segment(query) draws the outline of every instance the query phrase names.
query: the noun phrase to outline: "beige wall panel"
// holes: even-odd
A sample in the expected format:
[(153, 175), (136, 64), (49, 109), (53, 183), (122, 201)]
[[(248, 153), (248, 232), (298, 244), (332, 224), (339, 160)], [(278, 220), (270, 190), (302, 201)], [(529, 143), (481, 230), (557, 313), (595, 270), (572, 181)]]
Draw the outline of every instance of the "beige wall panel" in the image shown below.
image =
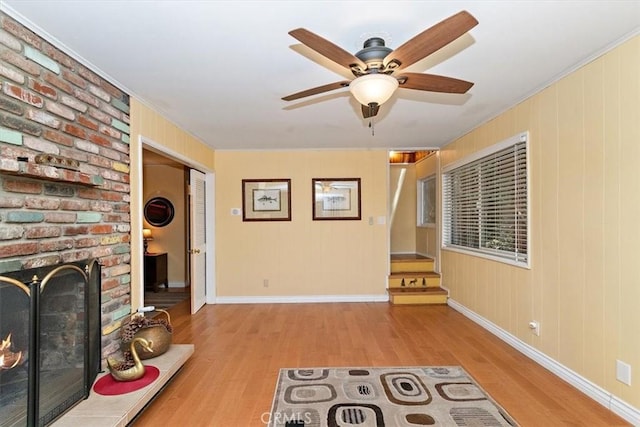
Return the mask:
[(429, 255), (429, 247), (428, 242), (429, 236), (427, 227), (416, 227), (415, 231), (415, 235), (416, 241), (415, 240), (416, 253), (424, 255)]
[[(530, 98), (530, 124), (527, 128), (526, 124), (522, 129), (528, 129), (530, 134), (529, 149), (529, 160), (530, 176), (540, 176), (536, 171), (541, 171), (544, 155), (541, 149), (539, 138), (540, 133), (541, 105), (540, 97)], [(542, 310), (544, 299), (543, 287), (534, 284), (541, 284), (543, 279), (543, 269), (539, 263), (542, 258), (541, 244), (531, 245), (530, 252), (530, 262), (532, 266), (537, 267), (532, 269), (529, 278), (532, 282), (531, 289), (532, 294), (531, 307), (531, 315), (529, 320), (535, 320), (540, 322), (542, 318)], [(530, 220), (531, 230), (538, 230), (541, 234), (544, 227), (541, 221), (542, 214), (541, 191), (541, 186), (539, 185), (530, 190), (530, 204), (532, 214)], [(525, 333), (524, 336), (528, 337), (527, 343), (534, 345), (540, 345), (540, 338), (531, 333)]]
[(433, 154), (415, 163), (416, 174), (416, 178), (419, 179), (425, 178), (436, 174), (438, 165), (437, 158), (437, 153)]
[(620, 332), (622, 325), (622, 321), (620, 309), (622, 297), (620, 286), (620, 276), (622, 267), (619, 240), (621, 232), (619, 217), (620, 217), (621, 182), (623, 178), (619, 164), (621, 153), (620, 130), (619, 123), (620, 113), (620, 53), (618, 49), (603, 57), (604, 129), (604, 196), (603, 205), (605, 205), (603, 231), (606, 238), (603, 242), (603, 263), (606, 282), (604, 298), (604, 321), (603, 328), (608, 332), (605, 336), (605, 370), (609, 372), (605, 379), (605, 385), (607, 389), (619, 396), (624, 386), (610, 373), (620, 355)]
[(490, 146), (497, 142), (501, 141), (508, 138), (521, 131), (522, 130), (516, 129), (515, 123), (517, 115), (515, 109), (510, 109), (490, 122), (490, 126), (492, 126), (492, 135), (495, 139), (492, 141), (487, 141), (482, 144), (482, 146)]
[(437, 258), (438, 254), (438, 228), (427, 228), (427, 250), (426, 254), (432, 257)]
[[(416, 252), (437, 259), (438, 253), (438, 241), (437, 237), (438, 227), (416, 227)], [(438, 153), (434, 153), (428, 157), (423, 159), (416, 163), (416, 178), (419, 179), (435, 176), (436, 182), (436, 221), (439, 221), (440, 200), (439, 193), (440, 184), (438, 178)]]
[(483, 263), (487, 265), (488, 272), (487, 279), (487, 287), (489, 294), (487, 297), (488, 299), (488, 318), (493, 318), (498, 309), (498, 305), (499, 289), (497, 280), (498, 276), (497, 265), (496, 263)]
[[(387, 226), (376, 222), (378, 217), (386, 217), (388, 204), (387, 167), (388, 158), (385, 150), (369, 151), (234, 152), (224, 151), (216, 153), (216, 198), (217, 288), (219, 297), (254, 297), (258, 296), (285, 297), (335, 295), (384, 295), (388, 270)], [(262, 222), (243, 222), (241, 216), (230, 215), (231, 208), (242, 208), (241, 183), (242, 179), (290, 178), (292, 182), (292, 221)], [(362, 178), (362, 221), (312, 221), (311, 178), (351, 178)], [(264, 279), (269, 279), (269, 288), (264, 287)], [(374, 225), (369, 225), (369, 217), (373, 217)]]
[(472, 153), (476, 150), (477, 139), (474, 133), (470, 133), (465, 135), (461, 138), (460, 143), (454, 152), (455, 154), (455, 159), (463, 158), (468, 155)]
[[(623, 45), (620, 57), (620, 111), (621, 175), (625, 178), (621, 183), (621, 192), (624, 196), (621, 201), (620, 219), (622, 232), (620, 239), (622, 267), (620, 289), (622, 296), (620, 311), (623, 314), (620, 333), (622, 337), (636, 337), (636, 339), (622, 339), (620, 343), (620, 359), (628, 363), (635, 362), (636, 369), (640, 369), (640, 312), (640, 268), (638, 268), (638, 244), (640, 236), (640, 112), (640, 43)], [(621, 396), (626, 399), (632, 398), (634, 390), (624, 385)], [(632, 370), (632, 376), (640, 372)], [(640, 393), (636, 391), (635, 398)]]
[[(131, 97), (132, 127), (135, 120), (139, 132), (131, 135), (131, 144), (137, 144), (138, 136), (142, 136), (176, 153), (193, 162), (201, 165), (208, 171), (214, 171), (214, 150), (209, 146), (189, 133), (183, 130), (168, 120), (158, 113), (136, 99)], [(135, 111), (137, 118), (132, 118)]]
[(561, 302), (559, 298), (559, 286), (558, 281), (560, 264), (564, 261), (559, 251), (558, 191), (559, 173), (559, 156), (557, 88), (554, 86), (545, 90), (535, 97), (539, 102), (539, 123), (537, 132), (531, 133), (532, 159), (532, 164), (538, 164), (540, 168), (534, 168), (530, 173), (532, 181), (531, 190), (533, 195), (539, 194), (540, 216), (540, 222), (533, 218), (533, 223), (538, 223), (541, 227), (532, 229), (532, 246), (540, 248), (539, 257), (533, 259), (532, 271), (540, 273), (541, 280), (534, 285), (542, 291), (542, 306), (533, 308), (540, 313), (541, 327), (544, 331), (539, 338), (540, 349), (555, 359), (558, 357), (559, 329), (553, 325), (558, 325)]
[(494, 278), (490, 271), (491, 269), (488, 263), (478, 263), (476, 272), (475, 273), (477, 277), (476, 298), (475, 296), (477, 310), (478, 314), (486, 318), (492, 314), (495, 307), (489, 303), (492, 296), (490, 293), (490, 288), (492, 287)]
[(584, 142), (582, 108), (583, 110), (583, 97), (582, 72), (577, 72), (558, 82), (558, 119), (560, 124), (559, 131), (559, 159), (560, 163), (558, 188), (559, 192), (558, 208), (559, 236), (559, 249), (562, 259), (559, 271), (559, 301), (570, 301), (559, 314), (559, 333), (560, 341), (558, 358), (562, 363), (581, 369), (583, 361), (584, 330), (581, 326), (584, 320), (584, 271), (585, 267), (584, 238), (584, 222), (582, 206), (584, 205)]
[[(475, 289), (474, 276), (472, 273), (473, 269), (474, 259), (469, 259), (467, 263), (464, 264), (464, 267), (460, 266), (457, 271), (459, 283), (458, 281), (457, 286), (457, 294), (462, 302), (466, 305), (473, 306), (474, 301), (471, 296)], [(463, 257), (465, 255), (460, 255)]]
[(534, 313), (534, 296), (535, 292), (533, 284), (534, 283), (532, 271), (522, 268), (511, 269), (513, 283), (523, 284), (515, 288), (514, 303), (515, 301), (514, 310), (512, 313), (512, 321), (514, 325), (515, 335), (525, 337), (526, 342), (531, 343), (534, 336), (529, 329), (528, 325), (529, 321), (538, 320)]
[[(397, 164), (392, 164), (389, 169), (390, 181), (390, 192), (389, 196), (391, 203), (391, 233), (390, 235), (391, 253), (416, 253), (416, 226), (417, 220), (416, 215), (417, 211), (416, 198), (417, 194), (416, 183), (416, 172), (414, 164), (401, 165)], [(397, 204), (393, 204), (397, 198)]]
[[(584, 185), (585, 189), (585, 202), (583, 206), (584, 226), (584, 246), (586, 259), (599, 260), (603, 259), (603, 242), (605, 238), (603, 227), (605, 206), (601, 203), (604, 198), (604, 145), (603, 141), (604, 121), (603, 88), (601, 83), (603, 78), (602, 60), (590, 64), (583, 69), (584, 85), (584, 131), (585, 165)], [(584, 319), (584, 327), (586, 334), (584, 344), (584, 372), (598, 384), (604, 384), (606, 372), (604, 364), (600, 361), (605, 359), (604, 300), (604, 267), (602, 262), (586, 262), (584, 274), (585, 278), (584, 301), (586, 315)]]
[(464, 283), (462, 278), (465, 268), (459, 266), (465, 265), (461, 260), (466, 256), (455, 252), (447, 251), (441, 251), (442, 263), (441, 262), (442, 269), (442, 282), (446, 288), (447, 288), (451, 291), (451, 295), (455, 295), (457, 299), (462, 300), (463, 298), (462, 292), (464, 288)]
[(513, 282), (511, 278), (511, 268), (505, 264), (497, 263), (495, 267), (496, 271), (496, 310), (492, 316), (495, 323), (501, 325), (506, 331), (513, 332), (513, 326), (511, 323), (512, 318), (511, 314), (512, 306), (512, 302)]
[[(635, 407), (640, 407), (640, 382), (624, 385), (615, 379), (615, 360), (619, 359), (631, 365), (633, 374), (640, 371), (640, 271), (637, 267), (637, 243), (640, 239), (640, 120), (640, 37), (636, 36), (505, 113), (442, 149), (440, 158), (443, 166), (460, 159), (463, 155), (493, 144), (524, 130), (530, 131), (530, 148), (531, 232), (532, 262), (530, 270), (447, 251), (441, 252), (443, 284), (450, 289), (452, 298)], [(526, 326), (531, 317), (541, 322), (541, 337), (533, 337)]]

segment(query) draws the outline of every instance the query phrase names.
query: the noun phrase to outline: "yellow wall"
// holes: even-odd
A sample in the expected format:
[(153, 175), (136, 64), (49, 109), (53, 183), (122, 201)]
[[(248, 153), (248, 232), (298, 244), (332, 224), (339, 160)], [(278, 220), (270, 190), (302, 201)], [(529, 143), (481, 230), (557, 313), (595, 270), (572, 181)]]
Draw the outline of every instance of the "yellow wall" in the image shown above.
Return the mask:
[[(438, 228), (430, 226), (421, 226), (416, 228), (415, 239), (416, 237), (416, 252), (420, 254), (436, 258), (438, 254), (438, 247), (437, 238)], [(439, 165), (438, 163), (439, 153), (437, 152), (423, 159), (416, 163), (416, 179), (420, 180), (434, 175), (436, 179), (436, 222), (439, 222), (440, 216), (440, 203), (438, 177)]]
[(187, 274), (186, 269), (187, 240), (189, 234), (187, 226), (187, 210), (185, 188), (185, 173), (183, 167), (153, 164), (145, 166), (143, 173), (143, 204), (154, 197), (166, 197), (174, 206), (175, 215), (171, 223), (162, 227), (155, 227), (150, 225), (143, 219), (144, 228), (152, 229), (153, 240), (149, 242), (149, 252), (167, 252), (168, 264), (168, 277), (169, 285), (177, 287), (185, 286)]
[[(377, 224), (377, 218), (386, 216), (388, 204), (387, 152), (382, 150), (366, 151), (287, 151), (251, 152), (217, 151), (215, 160), (216, 180), (216, 281), (218, 297), (330, 296), (366, 295), (384, 296), (388, 271), (388, 234), (386, 224)], [(241, 215), (231, 215), (232, 208), (242, 208), (242, 179), (291, 178), (292, 221), (243, 222)], [(362, 221), (312, 221), (312, 178), (346, 178), (361, 177)], [(264, 279), (269, 280), (269, 287), (264, 287)], [(371, 216), (374, 225), (368, 224)]]
[(390, 179), (390, 191), (389, 195), (391, 203), (390, 210), (390, 218), (391, 228), (390, 239), (391, 253), (416, 253), (416, 183), (415, 164), (392, 164), (389, 171)]
[(193, 164), (201, 165), (201, 169), (213, 172), (214, 162), (214, 151), (209, 147), (136, 99), (132, 97), (130, 103), (131, 138), (130, 143), (131, 157), (131, 199), (130, 208), (132, 213), (131, 220), (132, 257), (131, 262), (131, 305), (133, 310), (137, 309), (141, 302), (142, 264), (142, 232), (143, 224), (142, 220), (143, 198), (140, 190), (142, 175), (141, 146), (140, 137), (143, 137), (167, 149), (185, 159), (190, 159)]
[[(441, 155), (443, 166), (521, 131), (530, 130), (531, 245), (532, 268), (528, 270), (448, 251), (442, 251), (443, 284), (450, 289), (452, 298), (596, 384), (637, 408), (640, 404), (640, 272), (638, 265), (640, 229), (640, 37), (635, 37), (443, 149)], [(632, 387), (616, 381), (616, 358), (632, 365)], [(527, 322), (534, 319), (541, 322), (541, 333), (538, 338), (528, 330)]]

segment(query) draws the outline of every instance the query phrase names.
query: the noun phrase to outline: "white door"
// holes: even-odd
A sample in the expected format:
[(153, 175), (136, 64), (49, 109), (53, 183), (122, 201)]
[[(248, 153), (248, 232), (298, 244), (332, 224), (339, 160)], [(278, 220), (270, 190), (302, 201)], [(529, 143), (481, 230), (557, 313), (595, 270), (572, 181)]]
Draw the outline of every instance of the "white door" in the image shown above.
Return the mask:
[(191, 304), (191, 314), (196, 313), (206, 302), (206, 248), (206, 220), (205, 175), (198, 171), (191, 169), (190, 174), (190, 240), (191, 244), (190, 251)]

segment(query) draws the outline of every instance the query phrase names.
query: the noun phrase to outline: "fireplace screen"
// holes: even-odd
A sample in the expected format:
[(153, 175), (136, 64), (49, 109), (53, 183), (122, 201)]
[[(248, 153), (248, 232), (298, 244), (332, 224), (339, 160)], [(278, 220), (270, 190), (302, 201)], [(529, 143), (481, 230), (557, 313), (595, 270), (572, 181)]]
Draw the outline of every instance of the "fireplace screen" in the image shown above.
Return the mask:
[(100, 269), (97, 259), (57, 266), (17, 271), (0, 277), (0, 424), (14, 426), (30, 425), (47, 425), (79, 401), (87, 397), (100, 367)]

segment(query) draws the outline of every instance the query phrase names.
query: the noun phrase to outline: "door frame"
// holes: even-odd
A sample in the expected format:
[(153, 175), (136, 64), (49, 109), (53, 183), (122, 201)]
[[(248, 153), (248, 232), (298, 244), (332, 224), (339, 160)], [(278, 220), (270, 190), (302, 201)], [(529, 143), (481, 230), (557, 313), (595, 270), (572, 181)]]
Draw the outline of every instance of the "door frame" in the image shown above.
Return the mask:
[[(135, 193), (135, 203), (137, 207), (135, 214), (132, 212), (132, 225), (143, 224), (143, 180), (142, 176), (143, 164), (143, 148), (149, 149), (178, 162), (190, 168), (196, 169), (205, 175), (205, 215), (207, 219), (206, 238), (206, 249), (205, 266), (207, 279), (205, 283), (206, 304), (216, 304), (215, 239), (215, 173), (204, 165), (168, 148), (148, 137), (140, 135), (136, 150), (136, 156), (137, 160), (134, 165), (137, 172), (137, 179), (130, 182), (136, 183), (136, 188), (131, 188), (132, 204)], [(131, 271), (132, 292), (136, 282), (138, 283), (137, 292), (140, 302), (139, 306), (144, 306), (144, 283), (142, 270), (140, 268)], [(131, 240), (137, 242), (136, 246), (141, 249), (143, 246), (142, 227), (131, 228)], [(143, 265), (143, 251), (139, 250), (131, 254), (132, 258), (136, 258), (138, 267)], [(132, 311), (136, 311), (138, 307), (132, 307)], [(134, 299), (132, 294), (132, 303)]]

